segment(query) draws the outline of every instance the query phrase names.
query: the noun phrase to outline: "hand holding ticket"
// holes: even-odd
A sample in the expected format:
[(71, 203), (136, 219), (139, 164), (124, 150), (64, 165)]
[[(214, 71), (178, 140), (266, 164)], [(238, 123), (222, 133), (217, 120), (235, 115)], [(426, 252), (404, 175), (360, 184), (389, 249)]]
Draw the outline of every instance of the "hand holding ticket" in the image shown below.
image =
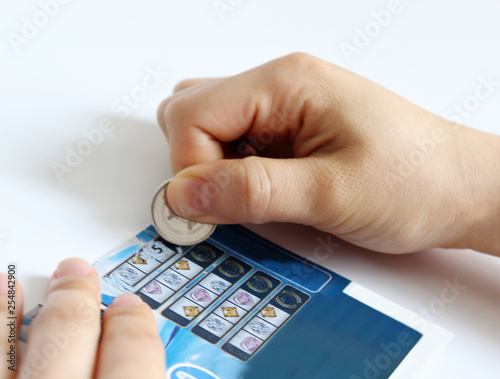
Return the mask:
[(170, 143), (171, 162), (176, 175), (168, 186), (167, 199), (175, 214), (193, 221), (214, 224), (281, 221), (307, 224), (357, 245), (382, 252), (401, 253), (436, 247), (471, 248), (493, 254), (500, 254), (500, 147), (500, 137), (460, 126), (428, 112), (376, 84), (332, 64), (304, 54), (293, 54), (232, 77), (217, 79), (192, 80), (179, 83), (173, 96), (165, 100), (159, 110), (159, 121)]

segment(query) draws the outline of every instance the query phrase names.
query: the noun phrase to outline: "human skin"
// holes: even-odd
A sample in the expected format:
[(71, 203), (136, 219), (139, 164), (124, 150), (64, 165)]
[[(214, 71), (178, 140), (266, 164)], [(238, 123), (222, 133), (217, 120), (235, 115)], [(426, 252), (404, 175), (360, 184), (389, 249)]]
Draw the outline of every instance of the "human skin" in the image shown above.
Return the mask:
[[(104, 313), (101, 326), (99, 276), (87, 262), (78, 258), (70, 258), (61, 262), (49, 281), (48, 293), (39, 314), (31, 324), (28, 341), (21, 362), (19, 358), (19, 346), (15, 349), (17, 357), (14, 371), (7, 368), (7, 364), (3, 365), (0, 375), (3, 379), (43, 378), (50, 379), (65, 379), (69, 377), (77, 379), (112, 379), (141, 378), (161, 379), (165, 377), (165, 354), (152, 311), (137, 295), (127, 294), (117, 297)], [(4, 321), (9, 317), (7, 275), (2, 273), (0, 277), (0, 315)], [(21, 325), (22, 313), (22, 287), (16, 282), (16, 306), (17, 326)], [(7, 356), (15, 344), (4, 337), (0, 342), (0, 347), (3, 357)]]
[(391, 253), (404, 253), (437, 247), (448, 248), (469, 248), (500, 256), (500, 137), (459, 125), (426, 111), (381, 86), (333, 64), (303, 53), (294, 53), (232, 77), (212, 79), (194, 79), (181, 82), (159, 108), (158, 119), (170, 145), (170, 159), (175, 175), (168, 188), (167, 201), (176, 214), (191, 220), (215, 224), (285, 222), (305, 224), (335, 235), (353, 244), (377, 251)]

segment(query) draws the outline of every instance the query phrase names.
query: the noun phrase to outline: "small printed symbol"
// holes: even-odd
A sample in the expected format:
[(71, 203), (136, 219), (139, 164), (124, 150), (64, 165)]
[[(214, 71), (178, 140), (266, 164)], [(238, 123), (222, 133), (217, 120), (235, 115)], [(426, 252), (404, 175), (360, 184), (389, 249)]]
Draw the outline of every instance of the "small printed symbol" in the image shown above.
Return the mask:
[(242, 341), (241, 346), (243, 349), (252, 353), (260, 346), (260, 343), (257, 339), (253, 337), (247, 337)]
[(234, 300), (237, 304), (244, 305), (253, 305), (254, 303), (253, 299), (247, 293), (243, 292), (239, 292), (235, 297), (234, 295)]
[(152, 281), (145, 286), (143, 290), (146, 294), (161, 294), (162, 292), (161, 286), (155, 281)]
[(226, 330), (227, 332), (227, 327), (221, 320), (214, 318), (210, 318), (205, 321), (205, 322), (208, 328), (209, 328), (215, 331), (215, 332), (224, 333)]
[(132, 258), (132, 263), (141, 265), (145, 265), (147, 264), (147, 260), (146, 259), (142, 257), (141, 252), (139, 252), (133, 257)]
[(208, 302), (212, 300), (210, 295), (209, 292), (202, 288), (198, 288), (194, 289), (190, 296), (193, 300), (201, 302)]
[(228, 286), (226, 283), (219, 280), (214, 280), (210, 282), (210, 286), (218, 293), (220, 294), (224, 292), (228, 287)]
[(223, 310), (224, 317), (228, 318), (231, 317), (239, 317), (239, 315), (236, 307), (222, 307), (222, 312)]
[(124, 278), (127, 280), (133, 281), (137, 281), (139, 278), (139, 274), (130, 267), (120, 267), (117, 272)]
[(271, 334), (272, 332), (271, 330), (265, 323), (258, 320), (253, 320), (255, 321), (250, 322), (249, 327), (256, 333), (260, 335), (267, 336)]
[(174, 266), (176, 270), (188, 270), (190, 269), (188, 261), (184, 260), (180, 260), (176, 262)]
[(198, 315), (199, 313), (199, 308), (196, 306), (183, 306), (184, 312), (187, 318), (188, 317), (194, 317)]
[(261, 312), (262, 316), (265, 317), (276, 317), (276, 313), (274, 307), (264, 307)]

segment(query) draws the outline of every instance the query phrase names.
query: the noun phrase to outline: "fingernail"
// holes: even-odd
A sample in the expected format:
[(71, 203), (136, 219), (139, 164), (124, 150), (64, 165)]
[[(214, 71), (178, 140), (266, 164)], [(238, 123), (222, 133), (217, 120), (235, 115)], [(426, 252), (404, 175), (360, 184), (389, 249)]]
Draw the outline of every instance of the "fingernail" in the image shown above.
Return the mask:
[(207, 182), (203, 179), (196, 177), (180, 177), (170, 181), (167, 191), (167, 204), (176, 215), (187, 218), (191, 216), (199, 216), (209, 214), (211, 210), (210, 205), (210, 194), (208, 190)]
[(6, 295), (8, 292), (8, 278), (7, 274), (1, 273), (0, 274), (0, 295)]
[(134, 294), (125, 294), (119, 296), (114, 299), (112, 303), (108, 308), (115, 308), (123, 306), (139, 306), (143, 304), (145, 304), (140, 297)]
[(87, 276), (91, 272), (92, 268), (89, 263), (84, 260), (80, 258), (69, 258), (60, 262), (55, 272), (55, 277), (56, 279), (69, 276)]

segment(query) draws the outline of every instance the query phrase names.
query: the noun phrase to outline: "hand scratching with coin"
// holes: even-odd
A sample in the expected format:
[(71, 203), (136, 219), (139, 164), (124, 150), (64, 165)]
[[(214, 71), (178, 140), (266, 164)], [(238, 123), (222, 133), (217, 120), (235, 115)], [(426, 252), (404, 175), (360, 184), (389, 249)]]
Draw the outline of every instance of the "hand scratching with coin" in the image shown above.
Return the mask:
[(185, 80), (176, 86), (175, 93), (161, 104), (157, 117), (170, 145), (170, 159), (175, 175), (169, 183), (166, 193), (169, 206), (176, 215), (193, 221), (211, 224), (285, 222), (306, 224), (335, 235), (353, 244), (377, 251), (391, 253), (405, 253), (437, 247), (448, 248), (468, 248), (500, 256), (500, 137), (462, 126), (432, 114), (374, 83), (342, 68), (306, 54), (292, 54), (235, 76), (226, 78)]
[[(436, 247), (451, 248), (468, 248), (500, 256), (500, 137), (458, 125), (428, 112), (372, 82), (332, 64), (305, 54), (292, 54), (235, 76), (226, 78), (186, 80), (177, 85), (173, 95), (162, 103), (158, 112), (159, 122), (170, 144), (171, 163), (176, 176), (158, 190), (152, 205), (154, 225), (164, 238), (176, 244), (192, 244), (207, 238), (217, 224), (283, 222), (302, 223), (335, 235), (351, 243), (380, 252), (405, 253)], [(33, 323), (19, 377), (32, 368), (39, 350), (70, 320), (82, 331), (61, 354), (37, 372), (39, 378), (61, 378), (68, 372), (78, 372), (80, 378), (140, 377), (164, 378), (164, 354), (151, 310), (137, 296), (129, 294), (118, 297), (105, 312), (101, 329), (99, 302), (100, 292), (97, 274), (87, 263), (78, 259), (70, 259), (60, 263), (51, 280), (43, 309)], [(81, 303), (88, 304), (88, 319), (83, 319), (76, 310)], [(6, 313), (6, 282), (2, 275), (2, 312)], [(3, 377), (14, 378), (18, 373), (7, 371)], [(401, 173), (401, 162), (413, 168)]]

